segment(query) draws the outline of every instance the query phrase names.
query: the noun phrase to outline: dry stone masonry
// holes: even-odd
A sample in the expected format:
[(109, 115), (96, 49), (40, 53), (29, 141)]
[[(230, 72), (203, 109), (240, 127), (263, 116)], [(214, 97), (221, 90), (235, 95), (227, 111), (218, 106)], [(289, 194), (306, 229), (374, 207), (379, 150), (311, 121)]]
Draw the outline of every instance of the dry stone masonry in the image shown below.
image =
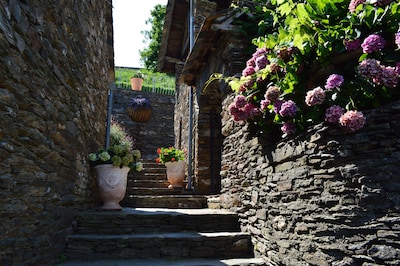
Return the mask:
[[(280, 265), (400, 265), (400, 151), (400, 101), (391, 105), (366, 113), (368, 125), (362, 130), (353, 134), (348, 134), (337, 128), (326, 127), (322, 123), (295, 137), (283, 139), (275, 143), (269, 139), (264, 139), (252, 135), (251, 128), (234, 123), (226, 112), (223, 116), (223, 132), (225, 136), (221, 175), (223, 176), (221, 201), (222, 207), (240, 212), (242, 221), (242, 230), (252, 233), (257, 256), (266, 257)], [(226, 98), (225, 107), (231, 102), (231, 98)]]
[(108, 84), (114, 80), (112, 21), (112, 8), (111, 1), (72, 1), (0, 0), (0, 215), (0, 265), (51, 265), (62, 256), (65, 245), (65, 236), (70, 232), (71, 222), (76, 211), (87, 208), (98, 201), (87, 158), (88, 153), (104, 145)]
[[(141, 151), (143, 161), (144, 160), (154, 161), (158, 157), (157, 150), (158, 147), (168, 147), (174, 145), (174, 116), (175, 96), (171, 95), (166, 95), (147, 92), (122, 89), (117, 88), (113, 92), (113, 101), (112, 114), (115, 120), (119, 122), (135, 140), (136, 147)], [(127, 113), (126, 109), (130, 103), (135, 98), (147, 98), (152, 106), (152, 114), (149, 121), (143, 122), (137, 122), (132, 120)]]

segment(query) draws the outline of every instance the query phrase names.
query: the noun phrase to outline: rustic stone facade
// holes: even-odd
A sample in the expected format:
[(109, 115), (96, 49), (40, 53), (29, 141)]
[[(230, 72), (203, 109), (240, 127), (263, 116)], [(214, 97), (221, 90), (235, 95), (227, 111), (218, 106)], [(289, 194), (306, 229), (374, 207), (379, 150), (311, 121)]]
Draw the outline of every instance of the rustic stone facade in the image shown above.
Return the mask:
[[(321, 124), (296, 137), (280, 140), (275, 144), (270, 138), (264, 139), (252, 135), (251, 129), (245, 125), (234, 122), (227, 111), (223, 112), (223, 132), (226, 137), (224, 141), (222, 164), (222, 193), (220, 197), (222, 207), (240, 212), (242, 221), (242, 230), (251, 232), (257, 256), (266, 257), (277, 265), (400, 265), (400, 144), (400, 102), (382, 108), (366, 112), (367, 124), (364, 129), (353, 134), (348, 134), (338, 129)], [(224, 108), (232, 102), (233, 96), (225, 98)]]
[[(171, 95), (165, 95), (146, 92), (122, 89), (115, 89), (113, 95), (113, 103), (112, 114), (114, 119), (120, 123), (135, 140), (136, 149), (141, 150), (142, 160), (148, 160), (153, 161), (158, 157), (157, 148), (173, 146), (175, 141), (174, 128), (174, 116), (175, 96)], [(145, 122), (137, 122), (132, 120), (128, 115), (126, 110), (132, 99), (137, 98), (147, 98), (152, 106), (152, 114), (149, 121)]]
[[(175, 122), (176, 146), (187, 149), (189, 145), (188, 136), (192, 133), (192, 163), (194, 192), (201, 194), (214, 194), (220, 192), (220, 172), (222, 144), (221, 125), (221, 103), (223, 96), (227, 93), (226, 86), (222, 81), (217, 81), (205, 86), (210, 76), (214, 73), (221, 73), (225, 76), (232, 76), (240, 73), (247, 58), (243, 53), (248, 43), (242, 32), (235, 32), (231, 27), (227, 30), (221, 25), (233, 15), (229, 12), (220, 16), (220, 20), (216, 21), (215, 30), (212, 26), (215, 21), (203, 21), (217, 11), (217, 5), (209, 1), (201, 1), (196, 5), (195, 22), (207, 24), (207, 30), (196, 24), (195, 28), (201, 33), (195, 32), (201, 36), (210, 35), (215, 39), (211, 41), (204, 36), (204, 43), (198, 37), (196, 44), (200, 48), (192, 53), (192, 57), (202, 56), (200, 68), (198, 60), (194, 60), (193, 67), (201, 69), (201, 75), (197, 77), (194, 85), (189, 86), (184, 83), (178, 83), (177, 90), (177, 100), (175, 110)], [(193, 102), (192, 113), (192, 131), (189, 133), (190, 99), (190, 93), (191, 89)], [(175, 75), (179, 77), (187, 75), (192, 77), (193, 73), (182, 73), (182, 69), (177, 69)], [(208, 45), (213, 47), (208, 49)]]
[(102, 146), (104, 142), (108, 86), (114, 79), (112, 21), (112, 1), (10, 1), (0, 0), (0, 126), (0, 257), (0, 265), (52, 265), (64, 250), (65, 236), (69, 232), (75, 211), (92, 206), (97, 202), (97, 196), (87, 157), (88, 153)]

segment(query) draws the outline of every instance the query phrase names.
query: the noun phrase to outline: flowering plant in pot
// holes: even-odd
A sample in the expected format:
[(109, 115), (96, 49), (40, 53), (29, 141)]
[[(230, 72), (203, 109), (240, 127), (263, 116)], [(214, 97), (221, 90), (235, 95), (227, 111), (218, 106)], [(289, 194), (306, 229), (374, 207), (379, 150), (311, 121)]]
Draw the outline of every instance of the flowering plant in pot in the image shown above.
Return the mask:
[(185, 152), (182, 150), (171, 146), (169, 147), (161, 147), (157, 149), (158, 157), (157, 159), (156, 157), (156, 162), (164, 164), (168, 162), (174, 162), (181, 161), (185, 160)]
[(186, 166), (185, 157), (185, 153), (183, 150), (172, 147), (162, 147), (157, 149), (158, 157), (156, 160), (157, 163), (161, 163), (166, 166), (166, 170), (167, 178), (170, 184), (167, 188), (177, 188), (179, 189), (183, 187), (183, 183), (185, 176), (185, 170)]
[(140, 91), (142, 89), (142, 85), (145, 77), (143, 73), (141, 71), (137, 71), (133, 73), (130, 79), (131, 85), (132, 90), (136, 90)]
[(127, 108), (127, 112), (130, 117), (133, 121), (140, 122), (146, 122), (151, 119), (152, 111), (152, 106), (150, 102), (147, 98), (143, 98), (138, 97), (134, 98), (133, 98)]
[(125, 197), (127, 182), (127, 175), (130, 170), (137, 171), (142, 171), (144, 165), (138, 160), (142, 157), (140, 151), (134, 148), (134, 141), (119, 124), (113, 121), (110, 127), (110, 146), (106, 149), (99, 149), (97, 152), (89, 154), (89, 159), (95, 170), (96, 171), (100, 197), (103, 202), (102, 209), (105, 210), (120, 210), (123, 208), (118, 204)]
[(110, 129), (110, 145), (107, 150), (103, 149), (99, 149), (97, 152), (89, 154), (89, 159), (93, 166), (104, 164), (110, 164), (117, 167), (121, 168), (125, 167), (129, 167), (129, 170), (138, 171), (142, 171), (144, 165), (138, 160), (141, 158), (141, 154), (139, 150), (133, 148), (135, 142), (132, 137), (127, 134), (122, 126), (116, 122), (112, 121)]
[(281, 131), (283, 137), (294, 134), (298, 131), (319, 123), (325, 123), (346, 132), (355, 132), (362, 129), (367, 121), (362, 111), (379, 107), (400, 99), (400, 15), (400, 2), (392, 0), (377, 1), (352, 0), (347, 3), (340, 0), (298, 1), (237, 1), (238, 7), (247, 12), (252, 12), (253, 23), (243, 23), (246, 32), (251, 32), (255, 22), (260, 26), (253, 39), (254, 51), (249, 57), (240, 77), (225, 77), (217, 73), (211, 76), (208, 82), (221, 78), (228, 82), (231, 88), (237, 95), (229, 107), (229, 111), (234, 121), (245, 121), (256, 128), (259, 134)]

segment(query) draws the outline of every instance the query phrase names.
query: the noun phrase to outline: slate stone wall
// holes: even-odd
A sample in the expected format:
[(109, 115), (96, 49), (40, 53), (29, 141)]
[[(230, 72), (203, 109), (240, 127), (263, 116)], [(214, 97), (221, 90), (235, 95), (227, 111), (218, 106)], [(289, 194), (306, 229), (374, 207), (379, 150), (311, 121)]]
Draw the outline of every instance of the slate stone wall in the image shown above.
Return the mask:
[[(242, 230), (252, 233), (256, 254), (270, 260), (276, 265), (400, 265), (400, 257), (400, 102), (382, 108), (366, 112), (367, 124), (363, 130), (353, 134), (346, 133), (337, 128), (329, 127), (321, 124), (296, 137), (279, 140), (275, 143), (272, 138), (266, 139), (255, 137), (248, 126), (233, 122), (228, 113), (223, 111), (223, 134), (225, 134), (222, 163), (222, 193), (220, 198), (222, 207), (239, 212), (241, 217)], [(225, 98), (225, 108), (232, 102), (233, 96)]]
[[(174, 117), (175, 95), (166, 95), (147, 92), (122, 89), (115, 89), (113, 95), (113, 103), (112, 114), (114, 119), (120, 123), (135, 140), (136, 149), (141, 150), (142, 160), (155, 162), (155, 160), (158, 156), (156, 148), (174, 146), (175, 137), (174, 132)], [(147, 98), (152, 106), (152, 114), (149, 121), (143, 122), (137, 122), (132, 120), (129, 116), (126, 110), (133, 98)]]
[(98, 200), (94, 183), (87, 158), (87, 154), (104, 144), (108, 86), (114, 79), (112, 20), (112, 1), (36, 1), (0, 0), (0, 214), (0, 265), (52, 265), (56, 260), (61, 258), (65, 243), (65, 237), (71, 228), (71, 224), (75, 211), (93, 206)]

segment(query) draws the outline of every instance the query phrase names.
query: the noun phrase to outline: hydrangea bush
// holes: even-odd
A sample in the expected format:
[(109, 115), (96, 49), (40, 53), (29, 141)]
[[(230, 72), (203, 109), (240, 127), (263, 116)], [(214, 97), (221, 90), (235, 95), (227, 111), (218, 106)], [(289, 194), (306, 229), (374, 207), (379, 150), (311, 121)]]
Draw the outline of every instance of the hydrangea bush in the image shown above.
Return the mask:
[[(400, 99), (399, 81), (400, 67), (400, 2), (391, 0), (354, 0), (350, 1), (338, 0), (285, 1), (281, 0), (260, 1), (237, 1), (236, 7), (251, 12), (253, 18), (258, 18), (258, 35), (253, 41), (255, 50), (247, 62), (241, 76), (225, 78), (232, 89), (237, 94), (229, 109), (235, 121), (247, 121), (257, 126), (259, 133), (266, 133), (274, 127), (279, 127), (284, 136), (293, 134), (309, 125), (324, 122), (351, 132), (359, 131), (367, 122), (362, 111), (380, 106)], [(254, 24), (243, 24), (244, 29), (254, 27)], [(222, 78), (220, 74), (215, 74), (209, 79)]]

